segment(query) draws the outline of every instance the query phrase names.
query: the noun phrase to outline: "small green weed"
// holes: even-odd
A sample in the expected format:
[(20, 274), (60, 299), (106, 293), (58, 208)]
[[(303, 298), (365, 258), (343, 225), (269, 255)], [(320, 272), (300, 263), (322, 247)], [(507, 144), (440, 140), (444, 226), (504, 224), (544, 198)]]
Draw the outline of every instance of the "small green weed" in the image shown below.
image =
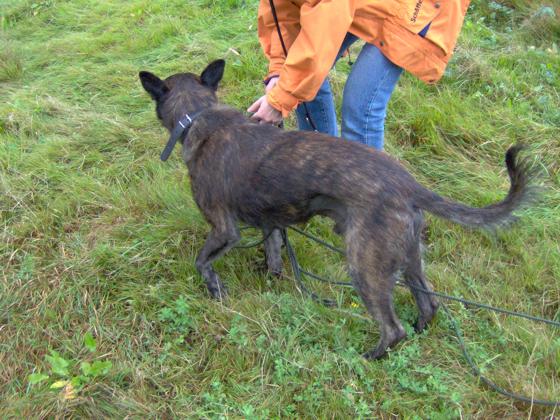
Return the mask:
[[(34, 372), (28, 376), (28, 382), (30, 386), (37, 385), (44, 383), (48, 384), (50, 389), (54, 390), (63, 389), (63, 399), (73, 399), (89, 384), (99, 378), (107, 375), (110, 371), (112, 367), (112, 362), (108, 360), (78, 361), (67, 359), (62, 356), (56, 351), (51, 349), (49, 354), (45, 356), (45, 360), (50, 366), (49, 374), (38, 372)], [(97, 344), (91, 333), (87, 332), (83, 338), (83, 342), (86, 349), (93, 355), (97, 348)]]
[(186, 335), (193, 330), (195, 324), (189, 305), (183, 296), (181, 296), (173, 302), (171, 306), (164, 308), (160, 310), (158, 318), (165, 326), (168, 331), (182, 335)]
[(246, 347), (248, 343), (248, 332), (246, 323), (243, 318), (238, 315), (233, 318), (231, 327), (229, 330), (228, 337), (232, 342), (241, 347)]

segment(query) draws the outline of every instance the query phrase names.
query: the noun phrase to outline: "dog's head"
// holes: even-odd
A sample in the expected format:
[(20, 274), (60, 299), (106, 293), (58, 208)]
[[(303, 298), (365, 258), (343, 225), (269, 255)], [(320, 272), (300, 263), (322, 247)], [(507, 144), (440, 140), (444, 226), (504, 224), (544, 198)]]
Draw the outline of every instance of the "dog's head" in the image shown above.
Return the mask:
[(209, 64), (200, 75), (189, 73), (177, 73), (163, 80), (148, 71), (140, 71), (139, 77), (144, 88), (151, 96), (156, 103), (156, 112), (163, 125), (170, 131), (185, 114), (193, 115), (211, 106), (217, 102), (216, 91), (223, 76), (225, 64), (225, 60), (216, 60)]

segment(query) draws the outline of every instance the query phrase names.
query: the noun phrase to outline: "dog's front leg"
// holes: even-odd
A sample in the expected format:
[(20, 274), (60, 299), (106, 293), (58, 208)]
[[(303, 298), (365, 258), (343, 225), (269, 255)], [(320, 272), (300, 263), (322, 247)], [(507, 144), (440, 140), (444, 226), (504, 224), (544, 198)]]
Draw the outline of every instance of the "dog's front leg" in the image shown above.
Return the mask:
[(239, 233), (233, 222), (229, 228), (213, 228), (209, 234), (203, 247), (196, 260), (196, 268), (204, 279), (210, 294), (213, 298), (220, 299), (226, 297), (227, 291), (224, 285), (212, 267), (212, 263), (235, 245), (239, 239)]
[(280, 276), (282, 273), (282, 261), (281, 254), (282, 238), (281, 233), (279, 229), (263, 229), (263, 234), (266, 238), (264, 244), (267, 268), (270, 273), (275, 276)]

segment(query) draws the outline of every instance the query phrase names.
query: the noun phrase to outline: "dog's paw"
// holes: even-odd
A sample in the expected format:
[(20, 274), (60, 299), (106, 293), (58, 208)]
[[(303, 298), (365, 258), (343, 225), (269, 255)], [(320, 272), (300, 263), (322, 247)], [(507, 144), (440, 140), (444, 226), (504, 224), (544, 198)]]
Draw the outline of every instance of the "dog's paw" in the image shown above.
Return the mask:
[(281, 259), (271, 261), (271, 259), (265, 258), (265, 259), (257, 263), (256, 266), (259, 272), (270, 275), (277, 278), (281, 277), (283, 273), (283, 264)]
[(363, 357), (367, 360), (378, 360), (385, 357), (387, 353), (386, 349), (375, 348), (375, 349), (369, 351), (362, 354)]
[(422, 318), (418, 318), (414, 326), (414, 329), (416, 333), (421, 333), (425, 330), (428, 325), (428, 321), (426, 319)]
[(274, 277), (279, 278), (281, 277), (283, 272), (283, 268), (281, 264), (280, 265), (274, 266), (267, 266), (267, 272)]
[(406, 333), (403, 327), (399, 324), (395, 329), (387, 330), (385, 335), (380, 340), (375, 348), (363, 354), (363, 357), (370, 360), (377, 360), (387, 355), (388, 350), (395, 347), (396, 345), (406, 337)]
[(207, 286), (209, 293), (211, 297), (217, 300), (223, 301), (227, 298), (228, 294), (227, 290), (224, 285), (220, 283), (215, 283), (217, 284), (208, 284)]
[(428, 326), (431, 322), (435, 316), (438, 310), (439, 304), (436, 299), (431, 299), (431, 311), (426, 314), (420, 315), (415, 323), (414, 328), (416, 333), (420, 333), (424, 331)]

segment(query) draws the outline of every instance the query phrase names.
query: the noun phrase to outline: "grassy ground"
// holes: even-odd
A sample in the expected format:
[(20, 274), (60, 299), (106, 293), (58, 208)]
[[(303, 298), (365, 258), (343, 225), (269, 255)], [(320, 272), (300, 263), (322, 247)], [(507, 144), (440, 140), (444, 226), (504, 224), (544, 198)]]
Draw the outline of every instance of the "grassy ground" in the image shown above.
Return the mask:
[[(221, 94), (224, 101), (243, 110), (259, 95), (265, 64), (256, 39), (256, 0), (134, 0), (125, 2), (70, 0), (0, 0), (0, 417), (73, 417), (324, 418), (365, 417), (446, 418), (544, 418), (555, 411), (515, 402), (486, 389), (470, 373), (442, 312), (427, 332), (411, 336), (383, 361), (368, 363), (359, 356), (374, 344), (379, 333), (355, 295), (347, 290), (316, 286), (317, 290), (338, 300), (339, 308), (327, 309), (299, 294), (292, 281), (269, 278), (260, 268), (262, 249), (233, 251), (216, 265), (232, 292), (226, 305), (210, 300), (192, 263), (208, 229), (190, 197), (187, 172), (176, 154), (164, 165), (157, 159), (166, 136), (157, 122), (151, 101), (136, 79), (139, 69), (166, 75), (179, 71), (200, 71), (209, 60), (225, 56), (228, 64)], [(503, 197), (508, 185), (502, 161), (504, 150), (515, 141), (527, 142), (545, 171), (548, 189), (540, 206), (525, 211), (518, 225), (496, 236), (467, 230), (430, 217), (425, 239), (427, 271), (437, 290), (537, 315), (560, 319), (560, 109), (559, 2), (507, 0), (499, 3), (474, 1), (455, 56), (442, 83), (430, 88), (408, 76), (403, 77), (390, 105), (386, 150), (403, 161), (424, 185), (472, 205), (485, 205)], [(551, 328), (452, 305), (474, 358), (486, 374), (508, 389), (541, 398), (560, 399), (560, 335)], [(332, 277), (344, 278), (344, 261), (297, 237), (295, 245), (305, 266)], [(395, 298), (398, 311), (410, 331), (416, 313), (409, 293), (399, 289)], [(339, 98), (349, 65), (343, 61), (331, 75)], [(307, 229), (334, 241), (327, 221), (317, 219)]]

